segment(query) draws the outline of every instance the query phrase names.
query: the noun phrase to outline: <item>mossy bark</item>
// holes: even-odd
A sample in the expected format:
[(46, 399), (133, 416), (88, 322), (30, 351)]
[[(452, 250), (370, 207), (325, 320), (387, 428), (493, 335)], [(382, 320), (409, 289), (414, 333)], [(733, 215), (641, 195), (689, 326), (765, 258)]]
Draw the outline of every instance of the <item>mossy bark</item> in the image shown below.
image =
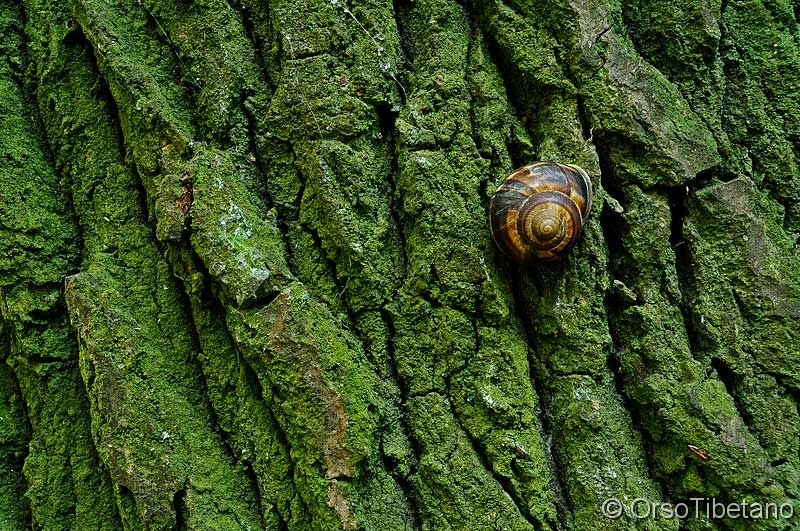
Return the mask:
[[(714, 2), (598, 0), (547, 3), (432, 0), (397, 1), (83, 0), (0, 0), (0, 495), (0, 530), (80, 530), (607, 530), (796, 529), (800, 520), (800, 228), (800, 34), (796, 5), (755, 0)], [(579, 163), (594, 179), (594, 207), (577, 248), (561, 263), (515, 267), (492, 245), (485, 208), (494, 187), (512, 170), (539, 159)], [(794, 518), (731, 518), (692, 512), (686, 519), (605, 517), (604, 499), (676, 504), (698, 498), (795, 506)]]

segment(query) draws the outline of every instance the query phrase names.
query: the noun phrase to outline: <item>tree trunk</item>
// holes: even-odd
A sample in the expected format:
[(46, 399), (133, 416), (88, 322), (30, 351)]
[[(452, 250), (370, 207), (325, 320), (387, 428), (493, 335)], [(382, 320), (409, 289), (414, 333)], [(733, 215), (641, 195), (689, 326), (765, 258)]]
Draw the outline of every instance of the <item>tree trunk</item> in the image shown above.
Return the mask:
[[(35, 530), (656, 530), (797, 529), (800, 497), (800, 231), (800, 31), (794, 4), (739, 0), (718, 2), (578, 0), (547, 3), (433, 0), (364, 1), (118, 0), (0, 0), (0, 520), (2, 531)], [(496, 249), (488, 229), (486, 203), (503, 176), (538, 159), (582, 165), (595, 183), (594, 205), (577, 246), (562, 262), (517, 266)]]

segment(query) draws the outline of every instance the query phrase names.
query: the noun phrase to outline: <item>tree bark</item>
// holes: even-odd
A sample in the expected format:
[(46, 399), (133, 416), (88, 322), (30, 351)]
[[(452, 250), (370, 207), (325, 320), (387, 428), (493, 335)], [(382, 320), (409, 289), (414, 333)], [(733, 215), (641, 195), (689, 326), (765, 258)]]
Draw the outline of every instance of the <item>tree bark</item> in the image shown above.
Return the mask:
[[(578, 0), (545, 3), (433, 0), (364, 1), (122, 0), (0, 0), (0, 505), (1, 530), (631, 530), (797, 529), (800, 497), (800, 173), (800, 37), (795, 4), (740, 0), (719, 2)], [(594, 205), (577, 246), (563, 262), (515, 266), (496, 249), (489, 232), (485, 205), (502, 177), (538, 159), (580, 164), (595, 183)], [(760, 520), (713, 511), (713, 504), (780, 506)], [(690, 510), (683, 518), (663, 517), (668, 504)], [(620, 518), (609, 518), (609, 498), (625, 508)]]

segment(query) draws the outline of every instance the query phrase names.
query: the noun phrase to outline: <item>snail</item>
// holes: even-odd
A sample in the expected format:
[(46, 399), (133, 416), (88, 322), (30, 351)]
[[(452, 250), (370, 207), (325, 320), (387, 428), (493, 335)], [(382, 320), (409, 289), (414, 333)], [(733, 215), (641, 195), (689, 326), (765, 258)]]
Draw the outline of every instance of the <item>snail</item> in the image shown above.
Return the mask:
[(580, 235), (583, 223), (590, 211), (592, 191), (591, 182), (586, 172), (578, 166), (553, 162), (538, 162), (516, 170), (502, 181), (489, 203), (489, 221), (492, 235), (499, 248), (512, 259), (520, 264), (532, 261), (556, 261), (561, 259), (575, 243)]

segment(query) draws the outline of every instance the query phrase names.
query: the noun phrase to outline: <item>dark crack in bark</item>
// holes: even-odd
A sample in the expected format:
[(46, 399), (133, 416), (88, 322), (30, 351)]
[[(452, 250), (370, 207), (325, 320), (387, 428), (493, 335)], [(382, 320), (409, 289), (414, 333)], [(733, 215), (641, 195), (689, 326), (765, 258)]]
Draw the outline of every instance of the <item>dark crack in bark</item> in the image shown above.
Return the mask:
[[(553, 438), (549, 420), (547, 415), (548, 399), (545, 385), (542, 380), (540, 375), (544, 373), (542, 369), (544, 362), (538, 357), (536, 337), (536, 329), (527, 317), (528, 311), (526, 302), (528, 298), (527, 293), (523, 293), (523, 273), (514, 267), (510, 272), (512, 280), (513, 305), (516, 311), (516, 316), (524, 325), (527, 338), (531, 382), (537, 398), (537, 405), (536, 410), (541, 436), (545, 443), (547, 462), (550, 468), (557, 499), (560, 505), (557, 514), (561, 529), (571, 529), (572, 515), (572, 504), (563, 474), (564, 470), (559, 464), (553, 452), (552, 442)], [(529, 276), (529, 279), (535, 281), (536, 276)]]

